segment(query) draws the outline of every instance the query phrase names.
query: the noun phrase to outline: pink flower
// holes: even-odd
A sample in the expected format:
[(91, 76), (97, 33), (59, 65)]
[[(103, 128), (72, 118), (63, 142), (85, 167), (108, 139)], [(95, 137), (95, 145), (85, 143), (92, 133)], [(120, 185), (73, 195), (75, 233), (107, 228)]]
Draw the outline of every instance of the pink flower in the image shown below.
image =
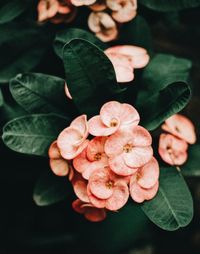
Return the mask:
[(113, 64), (115, 70), (117, 81), (120, 83), (129, 82), (133, 80), (134, 78), (134, 69), (137, 68), (142, 68), (146, 66), (148, 64), (149, 60), (149, 56), (146, 50), (143, 48), (135, 46), (127, 45), (124, 45), (120, 46), (114, 46), (107, 49), (104, 52)]
[(112, 171), (119, 175), (127, 176), (135, 173), (139, 167), (141, 167), (151, 160), (153, 154), (153, 150), (151, 146), (152, 142), (152, 139), (150, 134), (147, 130), (140, 126), (132, 126), (132, 127), (117, 132), (108, 138), (105, 144), (105, 152), (109, 158), (109, 165)]
[(98, 38), (104, 42), (112, 41), (113, 40), (117, 38), (118, 32), (117, 27), (115, 22), (110, 16), (110, 15), (105, 12), (92, 12), (89, 16), (88, 21), (88, 25), (91, 31), (95, 33)]
[(55, 140), (51, 145), (49, 149), (50, 167), (52, 169), (53, 173), (59, 176), (67, 176), (70, 171), (70, 167), (68, 161), (67, 161), (64, 159), (63, 159), (57, 146), (57, 142)]
[(96, 137), (90, 141), (86, 149), (82, 151), (82, 153), (76, 157), (73, 161), (74, 168), (80, 173), (82, 174), (82, 175), (85, 179), (89, 179), (90, 175), (97, 169), (102, 168), (106, 166), (108, 166), (108, 158), (105, 153), (104, 151), (104, 147), (106, 139), (105, 137)]
[(77, 199), (72, 204), (73, 209), (77, 212), (84, 215), (86, 219), (92, 222), (98, 222), (103, 221), (106, 217), (106, 213), (105, 209), (99, 209), (90, 204), (82, 202), (81, 200)]
[(161, 157), (165, 162), (171, 165), (181, 165), (185, 163), (187, 159), (187, 153), (188, 145), (185, 140), (182, 140), (170, 134), (162, 134), (160, 135), (159, 144), (159, 150), (158, 150)]
[(131, 126), (131, 125), (136, 126), (139, 122), (139, 115), (135, 108), (128, 104), (123, 103), (123, 104), (120, 103), (116, 101), (110, 101), (112, 102), (105, 103), (102, 107), (100, 111), (100, 115), (92, 117), (89, 121), (88, 123), (89, 127), (89, 133), (95, 136), (108, 136), (114, 133), (118, 130), (124, 127)]
[(112, 11), (112, 15), (113, 19), (120, 23), (122, 23), (130, 21), (136, 16), (137, 12), (137, 0), (108, 0), (106, 1), (108, 8), (110, 8)]
[(179, 138), (184, 140), (188, 143), (190, 144), (194, 144), (196, 142), (196, 138), (195, 129), (193, 124), (189, 119), (184, 116), (179, 114), (175, 114), (166, 120), (165, 123), (160, 127), (164, 130), (170, 133)]
[(89, 141), (87, 140), (88, 134), (88, 128), (87, 119), (86, 115), (82, 115), (78, 117), (71, 123), (71, 125), (62, 131), (58, 137), (57, 142), (58, 147), (63, 158), (69, 160), (74, 158), (82, 152), (87, 146)]
[(153, 157), (149, 162), (142, 167), (138, 169), (138, 171), (131, 177), (130, 182), (130, 194), (133, 200), (138, 203), (142, 203), (145, 200), (149, 200), (153, 198), (156, 194), (158, 190), (159, 185), (158, 181), (159, 175), (159, 166), (157, 160)]
[(105, 208), (112, 211), (115, 211), (121, 208), (125, 205), (128, 200), (129, 194), (129, 192), (126, 180), (117, 176), (107, 167), (105, 168), (99, 169), (93, 172), (90, 177), (89, 180), (87, 188), (88, 194), (90, 201), (95, 207), (100, 208)]

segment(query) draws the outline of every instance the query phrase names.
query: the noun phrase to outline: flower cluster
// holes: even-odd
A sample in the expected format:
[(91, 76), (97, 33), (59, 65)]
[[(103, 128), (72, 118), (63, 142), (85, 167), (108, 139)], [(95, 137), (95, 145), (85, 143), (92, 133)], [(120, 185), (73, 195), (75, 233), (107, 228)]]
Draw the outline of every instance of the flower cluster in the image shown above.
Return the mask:
[(121, 23), (127, 22), (131, 20), (136, 16), (137, 10), (137, 0), (40, 0), (38, 4), (38, 21), (41, 22), (48, 20), (55, 24), (66, 22), (65, 23), (71, 22), (75, 17), (77, 13), (77, 7), (86, 6), (90, 8), (91, 12), (88, 18), (88, 25), (90, 30), (95, 33), (97, 37), (101, 40), (105, 42), (110, 41), (116, 39), (118, 32), (118, 28)]
[(169, 133), (164, 133), (160, 135), (159, 144), (159, 153), (162, 159), (167, 163), (171, 165), (175, 165), (178, 166), (184, 164), (186, 161), (188, 156), (187, 152), (188, 148), (188, 144), (193, 144), (196, 142), (196, 138), (195, 129), (193, 124), (189, 119), (184, 116), (179, 114), (175, 114), (166, 120), (164, 124), (160, 127), (165, 131)]
[(150, 133), (144, 128), (138, 125), (140, 120), (139, 114), (134, 107), (128, 104), (115, 101), (111, 101), (103, 105), (100, 111), (100, 114), (93, 117), (88, 121), (86, 115), (82, 115), (78, 117), (65, 129), (59, 135), (57, 141), (53, 142), (49, 150), (50, 164), (51, 169), (56, 175), (63, 176), (68, 175), (77, 198), (72, 205), (75, 211), (82, 214), (90, 221), (100, 221), (104, 219), (107, 211), (117, 211), (127, 203), (129, 196), (136, 202), (140, 203), (146, 200), (152, 199), (157, 193), (159, 184), (159, 166), (157, 160), (153, 157), (152, 140)]

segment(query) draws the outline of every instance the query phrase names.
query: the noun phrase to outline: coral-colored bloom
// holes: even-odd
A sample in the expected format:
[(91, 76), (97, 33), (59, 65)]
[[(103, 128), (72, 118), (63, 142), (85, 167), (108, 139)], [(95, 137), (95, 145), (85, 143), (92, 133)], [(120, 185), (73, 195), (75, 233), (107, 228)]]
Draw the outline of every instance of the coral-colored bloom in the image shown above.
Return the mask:
[(179, 138), (184, 140), (188, 143), (190, 144), (194, 144), (196, 142), (196, 138), (195, 129), (193, 124), (189, 119), (184, 116), (179, 114), (175, 114), (166, 120), (164, 124), (162, 125), (162, 129), (170, 133)]
[(135, 46), (127, 45), (124, 45), (120, 46), (114, 46), (107, 49), (104, 52), (110, 60), (112, 63), (114, 67), (117, 79), (117, 81), (121, 83), (125, 82), (129, 82), (133, 80), (134, 78), (134, 74), (133, 72), (135, 68), (142, 68), (146, 66), (148, 64), (149, 60), (149, 56), (146, 50), (143, 48)]
[(97, 1), (95, 0), (71, 0), (71, 3), (74, 5), (79, 7), (80, 6), (84, 6), (84, 5), (88, 6), (93, 4)]
[(105, 103), (102, 107), (100, 111), (100, 115), (92, 117), (89, 121), (88, 123), (89, 127), (89, 133), (95, 136), (108, 136), (114, 133), (118, 130), (124, 127), (131, 126), (131, 125), (136, 126), (139, 122), (140, 118), (138, 113), (135, 108), (128, 104), (124, 103), (122, 104), (116, 101), (110, 101), (112, 102)]
[(106, 0), (107, 6), (113, 11), (112, 14), (113, 20), (114, 18), (117, 22), (122, 23), (130, 21), (136, 16), (137, 12), (137, 0)]
[(89, 141), (86, 139), (88, 135), (88, 128), (87, 119), (86, 115), (81, 115), (74, 120), (69, 127), (63, 130), (58, 137), (57, 142), (58, 147), (63, 158), (69, 160), (74, 158), (78, 155), (86, 148)]
[(59, 176), (64, 176), (68, 175), (69, 171), (70, 171), (70, 167), (68, 163), (69, 162), (64, 159), (63, 159), (57, 146), (57, 142), (55, 140), (51, 145), (49, 149), (50, 167), (52, 169), (53, 173)]
[(158, 181), (159, 175), (159, 166), (157, 160), (153, 157), (149, 162), (142, 167), (138, 169), (138, 171), (131, 177), (130, 182), (130, 194), (132, 198), (135, 202), (141, 203), (145, 200), (149, 200), (153, 198), (156, 194), (158, 190), (159, 185)]
[(187, 158), (187, 153), (188, 145), (186, 142), (186, 141), (180, 139), (170, 134), (162, 134), (160, 135), (159, 144), (159, 150), (158, 150), (161, 157), (165, 162), (171, 165), (181, 165), (186, 162)]
[(77, 198), (72, 204), (73, 209), (77, 212), (84, 215), (86, 219), (92, 222), (98, 222), (103, 221), (106, 217), (106, 213), (105, 209), (101, 209), (97, 208), (92, 205), (88, 203), (85, 203), (78, 199)]
[(86, 149), (72, 161), (75, 169), (80, 173), (82, 174), (82, 175), (85, 179), (89, 179), (90, 175), (96, 170), (103, 167), (108, 166), (108, 158), (104, 151), (104, 147), (106, 139), (105, 137), (96, 137), (90, 141)]
[(132, 174), (136, 172), (138, 167), (141, 167), (148, 162), (152, 158), (153, 154), (153, 150), (151, 146), (152, 142), (152, 139), (150, 134), (147, 130), (140, 126), (134, 126), (127, 129), (127, 128), (117, 132), (109, 137), (108, 138), (105, 144), (105, 151), (109, 158), (109, 163), (110, 167), (116, 174), (120, 175), (124, 175), (124, 176)]
[(116, 24), (114, 20), (107, 13), (103, 12), (92, 12), (89, 16), (88, 21), (88, 25), (91, 31), (95, 33), (98, 38), (104, 42), (112, 41), (113, 40), (117, 38), (118, 32)]
[(96, 207), (101, 208), (105, 208), (112, 211), (115, 211), (121, 208), (125, 205), (128, 200), (129, 194), (129, 192), (126, 180), (117, 176), (111, 171), (109, 167), (99, 169), (93, 172), (90, 177), (89, 179), (88, 186), (88, 195), (91, 203)]

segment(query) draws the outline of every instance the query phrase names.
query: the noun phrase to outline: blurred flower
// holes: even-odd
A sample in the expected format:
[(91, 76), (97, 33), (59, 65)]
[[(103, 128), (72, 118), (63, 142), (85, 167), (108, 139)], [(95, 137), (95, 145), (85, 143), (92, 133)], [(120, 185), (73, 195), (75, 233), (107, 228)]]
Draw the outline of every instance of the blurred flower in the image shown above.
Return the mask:
[(130, 21), (136, 16), (137, 12), (137, 0), (106, 0), (106, 5), (107, 3), (108, 8), (112, 10), (112, 15), (113, 19), (120, 23), (122, 23)]
[(190, 144), (194, 144), (196, 142), (196, 138), (195, 129), (193, 124), (188, 118), (184, 116), (179, 114), (175, 114), (166, 120), (165, 123), (160, 127), (164, 130), (170, 133), (179, 138), (184, 140), (188, 143)]
[(126, 126), (132, 125), (135, 126), (139, 123), (140, 118), (138, 113), (134, 107), (128, 104), (124, 103), (122, 104), (116, 101), (111, 101), (109, 102), (104, 104), (101, 109), (100, 111), (100, 115), (95, 116), (90, 119), (88, 123), (89, 127), (89, 133), (95, 136), (107, 136), (112, 134), (117, 131), (117, 130)]
[(49, 20), (53, 23), (56, 24), (62, 23), (66, 23), (70, 22), (75, 18), (76, 14), (76, 8), (72, 5), (70, 0), (40, 0), (37, 7), (38, 11), (38, 20), (39, 22), (43, 22)]
[(90, 9), (97, 12), (98, 11), (102, 11), (106, 9), (107, 8), (106, 4), (106, 0), (97, 0), (95, 3), (89, 6)]
[(85, 179), (89, 179), (90, 176), (96, 169), (101, 168), (108, 166), (108, 158), (104, 151), (104, 147), (106, 139), (105, 137), (94, 137), (88, 144), (87, 148), (79, 155), (73, 160), (73, 165), (76, 170), (80, 173), (82, 174), (82, 175)]
[(149, 162), (142, 167), (138, 169), (138, 171), (131, 177), (130, 182), (130, 194), (132, 198), (135, 202), (142, 203), (143, 201), (152, 199), (156, 194), (158, 190), (159, 184), (158, 180), (159, 176), (159, 166), (157, 160), (153, 157)]
[(170, 134), (162, 134), (160, 135), (159, 144), (159, 150), (158, 150), (161, 157), (165, 162), (171, 165), (181, 165), (185, 163), (187, 159), (188, 155), (187, 154), (188, 145), (185, 140), (180, 139)]
[(107, 42), (116, 39), (118, 32), (117, 27), (115, 22), (111, 17), (110, 15), (105, 12), (92, 12), (89, 16), (88, 21), (88, 25), (91, 31), (95, 33), (98, 38), (104, 42)]
[(129, 194), (129, 192), (126, 180), (122, 178), (117, 177), (108, 167), (104, 167), (106, 168), (98, 169), (92, 173), (89, 179), (88, 186), (88, 193), (90, 201), (95, 207), (104, 208), (109, 209), (107, 210), (115, 211), (121, 208), (125, 205), (128, 200)]
[(88, 203), (85, 203), (78, 199), (74, 201), (73, 200), (72, 206), (75, 211), (81, 214), (84, 214), (85, 218), (88, 220), (92, 222), (98, 222), (103, 221), (106, 217), (106, 213), (105, 209), (101, 209), (97, 208), (92, 205)]
[(119, 46), (114, 46), (107, 49), (104, 52), (113, 64), (115, 71), (117, 80), (119, 83), (128, 82), (132, 81), (134, 78), (134, 69), (137, 68), (142, 68), (146, 66), (148, 64), (149, 60), (149, 56), (147, 52), (144, 48), (139, 47), (130, 45), (123, 45)]
[(57, 142), (58, 147), (63, 158), (64, 158), (69, 160), (74, 158), (79, 154), (87, 147), (88, 141), (86, 139), (88, 135), (88, 130), (87, 117), (86, 115), (82, 115), (78, 117), (71, 123), (71, 125), (62, 131), (58, 137)]
[(94, 0), (71, 0), (71, 3), (75, 6), (79, 6), (77, 7), (81, 6), (85, 6), (84, 5), (88, 6), (93, 4), (98, 1)]
[(136, 172), (138, 167), (142, 167), (145, 164), (150, 161), (153, 155), (153, 150), (151, 146), (152, 142), (152, 139), (150, 134), (147, 130), (140, 126), (134, 126), (118, 131), (114, 134), (108, 138), (105, 144), (105, 151), (109, 158), (109, 163), (111, 170), (120, 175), (128, 175), (132, 174)]

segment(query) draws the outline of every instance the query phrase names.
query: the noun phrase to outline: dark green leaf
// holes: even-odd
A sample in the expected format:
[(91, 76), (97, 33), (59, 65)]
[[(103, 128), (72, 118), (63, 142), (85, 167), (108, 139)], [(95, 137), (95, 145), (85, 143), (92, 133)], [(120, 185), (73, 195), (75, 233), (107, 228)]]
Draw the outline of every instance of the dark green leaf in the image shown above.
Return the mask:
[(66, 44), (63, 50), (63, 59), (66, 76), (66, 80), (71, 94), (73, 98), (74, 103), (81, 113), (85, 113), (89, 116), (93, 116), (94, 114), (98, 114), (99, 110), (104, 103), (110, 100), (119, 100), (119, 93), (121, 90), (118, 85), (116, 79), (114, 70), (112, 65), (110, 61), (100, 49), (91, 43), (87, 41), (80, 39), (76, 39)]
[(71, 188), (71, 183), (68, 181), (66, 177), (59, 177), (53, 174), (50, 169), (46, 172), (41, 175), (36, 184), (34, 190), (33, 198), (35, 202), (38, 206), (46, 206), (51, 205), (67, 198), (72, 192)]
[(74, 39), (84, 39), (88, 41), (89, 41), (97, 46), (102, 49), (102, 50), (106, 48), (106, 44), (105, 44), (101, 41), (93, 34), (87, 31), (80, 29), (76, 28), (72, 28), (68, 29), (63, 30), (57, 34), (54, 43), (54, 49), (57, 55), (61, 58), (62, 58), (63, 53), (63, 49), (64, 45)]
[(200, 6), (200, 0), (139, 0), (139, 4), (140, 3), (151, 9), (158, 11), (176, 11), (184, 9), (196, 7)]
[(0, 107), (4, 106), (3, 105), (4, 100), (3, 99), (3, 95), (1, 89), (0, 90)]
[(68, 126), (69, 122), (68, 120), (53, 114), (42, 114), (38, 115), (30, 115), (17, 118), (9, 122), (4, 126), (3, 131), (3, 135), (2, 137), (5, 144), (11, 149), (17, 152), (28, 154), (43, 156), (46, 156), (50, 145), (57, 137), (62, 129)]
[(191, 195), (189, 190), (182, 176), (175, 168), (171, 167), (166, 168), (162, 167), (161, 170), (160, 183), (159, 190), (155, 198), (151, 200), (146, 202), (142, 205), (142, 209), (151, 221), (161, 228), (165, 230), (173, 231), (179, 228), (187, 226), (191, 221), (193, 217), (193, 203)]
[(6, 2), (6, 1), (2, 4), (0, 6), (0, 24), (2, 24), (11, 21), (22, 13), (24, 12), (27, 7), (28, 6), (26, 1), (20, 0), (13, 0)]
[(143, 85), (139, 91), (138, 94), (137, 100), (135, 105), (139, 112), (141, 116), (142, 124), (143, 125), (150, 130), (157, 128), (163, 121), (172, 115), (182, 110), (186, 106), (189, 101), (191, 97), (191, 89), (187, 83), (191, 66), (191, 62), (185, 59), (177, 58), (173, 56), (169, 55), (157, 54), (152, 60), (149, 64), (144, 71), (142, 78), (141, 84)]
[(20, 74), (10, 81), (10, 90), (13, 97), (17, 102), (20, 105), (27, 111), (30, 113), (56, 113), (64, 115), (68, 113), (71, 114), (71, 113), (68, 107), (67, 98), (64, 92), (64, 88), (65, 82), (63, 79), (53, 76), (43, 74), (35, 73), (29, 73), (25, 74)]
[(197, 177), (199, 177), (200, 175), (200, 145), (198, 144), (197, 144), (189, 147), (188, 155), (188, 159), (186, 163), (182, 166), (181, 167), (181, 172), (182, 172), (184, 176)]

